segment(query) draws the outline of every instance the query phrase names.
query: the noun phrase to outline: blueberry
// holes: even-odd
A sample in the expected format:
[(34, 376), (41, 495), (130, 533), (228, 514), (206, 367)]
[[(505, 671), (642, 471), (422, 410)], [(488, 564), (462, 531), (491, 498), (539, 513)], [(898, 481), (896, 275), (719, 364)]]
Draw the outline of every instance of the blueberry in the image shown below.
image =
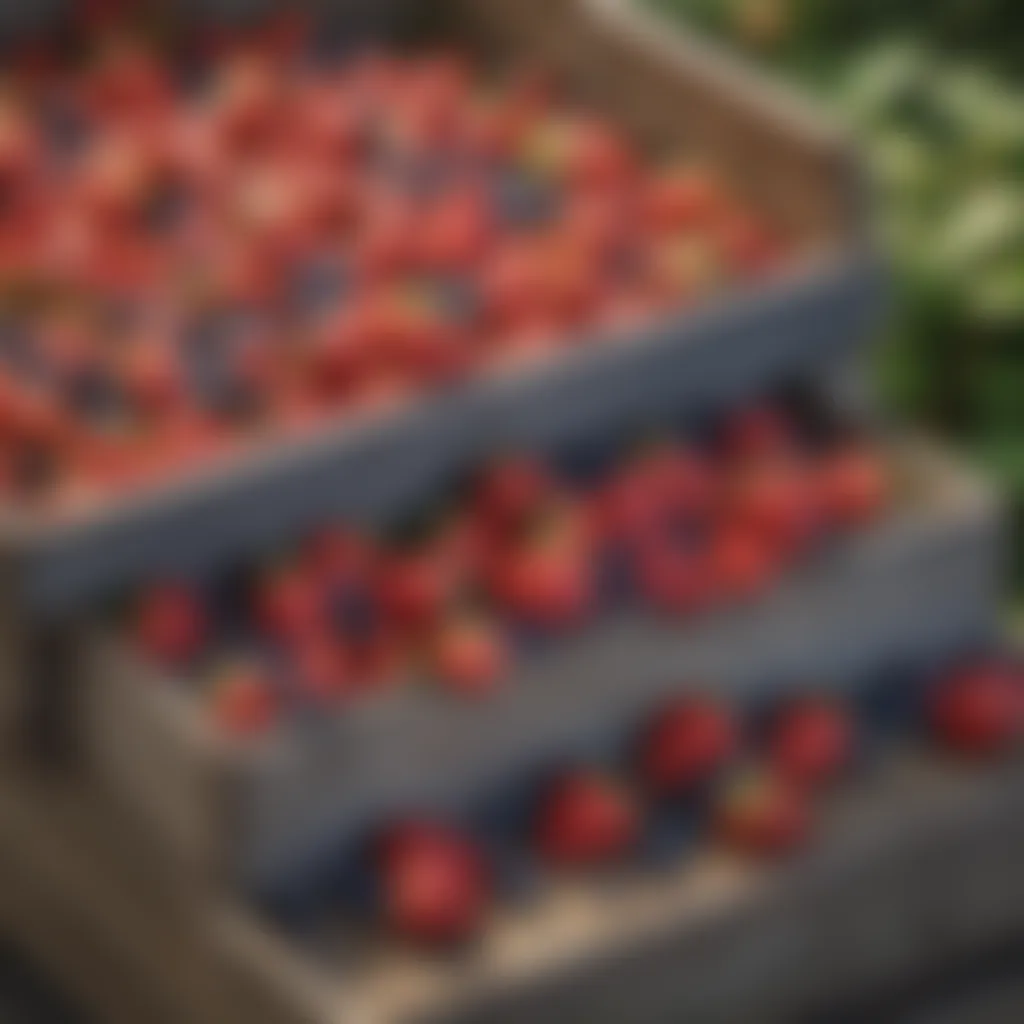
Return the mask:
[(357, 638), (369, 638), (377, 632), (381, 624), (381, 613), (377, 603), (367, 587), (357, 584), (332, 586), (327, 598), (327, 614), (332, 625), (340, 633)]
[(675, 810), (656, 816), (645, 833), (638, 855), (638, 859), (644, 867), (655, 869), (674, 866), (688, 849), (692, 847), (700, 833), (700, 825), (697, 814), (693, 808)]
[(520, 228), (534, 227), (550, 221), (556, 213), (559, 200), (555, 191), (550, 185), (524, 173), (505, 171), (498, 175), (493, 186), (493, 202), (500, 218), (509, 226)]
[(5, 322), (0, 328), (0, 362), (18, 378), (27, 382), (43, 383), (47, 378), (47, 369), (40, 352), (29, 335), (20, 325)]
[(96, 367), (77, 373), (63, 382), (62, 390), (66, 401), (76, 412), (87, 419), (97, 421), (120, 415), (125, 411), (125, 397), (118, 386), (103, 369)]
[(247, 422), (257, 418), (262, 413), (263, 405), (261, 397), (234, 374), (224, 353), (212, 351), (193, 359), (189, 368), (189, 379), (199, 404), (208, 410), (233, 422)]
[(186, 191), (180, 188), (166, 187), (151, 199), (145, 212), (145, 222), (148, 229), (158, 234), (163, 234), (171, 231), (183, 219), (187, 212), (189, 204), (189, 197)]
[(442, 277), (429, 282), (428, 288), (432, 298), (446, 320), (461, 324), (471, 324), (479, 317), (481, 310), (480, 298), (472, 282), (464, 278)]
[(301, 264), (295, 269), (291, 283), (292, 306), (298, 314), (316, 313), (330, 306), (345, 294), (348, 282), (344, 271), (336, 262), (320, 259), (312, 259)]

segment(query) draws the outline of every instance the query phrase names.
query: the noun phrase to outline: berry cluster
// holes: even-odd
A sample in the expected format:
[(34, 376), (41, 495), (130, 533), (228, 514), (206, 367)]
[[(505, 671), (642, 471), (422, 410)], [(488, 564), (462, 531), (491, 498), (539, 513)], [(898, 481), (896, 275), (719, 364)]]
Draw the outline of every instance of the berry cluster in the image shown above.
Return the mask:
[(222, 39), (215, 59), (172, 60), (132, 39), (114, 37), (76, 66), (37, 66), (0, 89), (0, 490), (8, 497), (83, 503), (266, 436), (301, 431), (324, 418), (392, 402), (490, 366), (571, 348), (600, 329), (624, 326), (691, 303), (715, 289), (766, 274), (780, 261), (784, 243), (714, 172), (690, 160), (652, 167), (627, 134), (531, 71), (490, 79), (450, 52), (413, 56), (379, 52), (328, 59), (308, 53), (296, 38), (274, 48)]
[[(415, 942), (441, 946), (464, 940), (478, 930), (503, 885), (502, 857), (527, 835), (528, 857), (549, 871), (571, 872), (611, 868), (642, 856), (653, 835), (683, 815), (728, 848), (755, 858), (778, 858), (804, 845), (811, 837), (818, 808), (832, 789), (851, 773), (872, 725), (868, 713), (836, 699), (813, 694), (784, 701), (759, 722), (750, 722), (723, 704), (706, 697), (689, 697), (662, 709), (640, 735), (622, 770), (589, 767), (565, 771), (543, 786), (508, 837), (498, 837), (497, 845), (472, 838), (476, 830), (437, 821), (411, 821), (386, 830), (372, 849), (372, 866), (382, 917), (393, 934)], [(1007, 752), (1024, 738), (1024, 674), (1020, 665), (994, 657), (958, 667), (924, 686), (921, 703), (911, 711), (912, 719), (921, 716), (938, 748), (967, 759), (992, 758)]]
[(429, 677), (451, 692), (483, 698), (501, 684), (515, 661), (546, 641), (582, 629), (612, 607), (637, 604), (675, 619), (761, 595), (785, 570), (829, 539), (864, 524), (885, 508), (890, 484), (882, 456), (866, 438), (842, 428), (825, 429), (779, 407), (764, 406), (731, 417), (698, 440), (670, 437), (586, 465), (563, 469), (521, 456), (498, 460), (482, 471), (433, 524), (386, 538), (335, 528), (319, 532), (276, 561), (206, 587), (169, 583), (150, 587), (135, 603), (133, 632), (145, 653), (167, 669), (184, 670), (204, 682), (211, 713), (230, 733), (259, 734), (291, 708), (332, 704), (416, 677)]

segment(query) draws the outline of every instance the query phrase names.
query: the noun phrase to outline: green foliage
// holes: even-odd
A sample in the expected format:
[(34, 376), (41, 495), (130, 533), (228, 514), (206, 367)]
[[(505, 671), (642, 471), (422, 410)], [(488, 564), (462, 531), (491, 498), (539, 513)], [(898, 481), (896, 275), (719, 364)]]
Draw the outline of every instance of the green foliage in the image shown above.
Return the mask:
[(650, 0), (664, 10), (681, 14), (744, 47), (749, 55), (796, 79), (830, 104), (861, 138), (880, 201), (881, 229), (897, 273), (897, 321), (879, 369), (884, 387), (903, 408), (956, 436), (1000, 477), (1014, 496), (1024, 534), (1024, 3), (1014, 0), (850, 0)]

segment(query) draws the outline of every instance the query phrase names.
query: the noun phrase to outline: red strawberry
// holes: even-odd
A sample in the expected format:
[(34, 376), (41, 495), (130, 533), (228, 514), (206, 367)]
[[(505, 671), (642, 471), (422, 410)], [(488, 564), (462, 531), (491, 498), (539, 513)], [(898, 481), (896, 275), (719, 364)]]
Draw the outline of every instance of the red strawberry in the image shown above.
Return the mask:
[(568, 136), (566, 158), (566, 175), (574, 189), (581, 191), (619, 188), (627, 183), (635, 170), (635, 158), (627, 142), (609, 125), (597, 120), (580, 122)]
[(215, 722), (230, 735), (244, 738), (258, 736), (267, 733), (277, 720), (278, 706), (270, 682), (259, 669), (244, 667), (229, 672), (215, 683), (212, 700), (212, 711)]
[(956, 672), (941, 682), (931, 701), (931, 720), (937, 737), (950, 751), (969, 756), (995, 755), (1004, 751), (1020, 738), (1024, 729), (1024, 718), (1019, 683), (1010, 667), (997, 663), (982, 663)]
[(554, 484), (547, 469), (543, 464), (525, 456), (515, 456), (500, 460), (487, 469), (479, 481), (474, 494), (474, 507), (486, 530), (502, 535), (519, 530), (549, 502), (555, 492)]
[(261, 145), (268, 141), (282, 108), (283, 94), (282, 83), (273, 72), (270, 62), (250, 55), (227, 58), (220, 63), (213, 101), (212, 120), (221, 143), (230, 151), (251, 151), (254, 146)]
[(593, 609), (596, 591), (593, 568), (589, 554), (551, 542), (525, 544), (501, 558), (496, 570), (494, 587), (499, 600), (508, 612), (537, 627), (559, 629), (579, 625)]
[(356, 236), (352, 253), (354, 265), (361, 278), (369, 284), (389, 281), (414, 267), (417, 261), (420, 236), (420, 215), (409, 204), (370, 192), (364, 199), (366, 218)]
[(416, 385), (430, 385), (454, 380), (470, 369), (474, 356), (465, 330), (442, 317), (435, 309), (411, 307), (396, 311), (388, 349), (389, 365), (393, 371), (409, 379)]
[(714, 585), (707, 559), (691, 551), (666, 543), (647, 543), (635, 557), (636, 584), (644, 599), (656, 609), (672, 614), (688, 613), (704, 606), (714, 597)]
[(657, 717), (642, 742), (639, 759), (639, 772), (645, 784), (660, 795), (675, 795), (688, 792), (706, 782), (734, 756), (739, 746), (739, 726), (732, 714), (722, 706), (704, 699), (690, 699), (681, 701), (663, 710)]
[(366, 118), (364, 112), (344, 92), (330, 85), (309, 88), (302, 98), (300, 113), (302, 118), (301, 131), (305, 146), (319, 160), (329, 160), (333, 168), (349, 162), (358, 156), (368, 138)]
[(594, 496), (596, 506), (595, 517), (603, 539), (616, 544), (635, 545), (644, 545), (659, 539), (666, 524), (661, 503), (644, 474), (627, 469), (614, 474)]
[(708, 224), (721, 210), (723, 197), (720, 185), (710, 173), (696, 168), (686, 168), (672, 172), (667, 172), (656, 178), (647, 187), (644, 197), (644, 212), (650, 226), (654, 231), (675, 233), (685, 229)]
[(267, 573), (257, 584), (255, 595), (255, 619), (267, 637), (289, 643), (311, 635), (320, 627), (322, 620), (321, 594), (315, 580), (297, 566), (290, 566)]
[(796, 552), (805, 549), (819, 533), (820, 511), (810, 475), (799, 463), (785, 459), (756, 465), (741, 473), (732, 496), (732, 514), (736, 521), (784, 553)]
[(333, 401), (351, 394), (358, 384), (366, 379), (372, 368), (383, 332), (378, 313), (369, 303), (356, 301), (325, 317), (312, 332), (308, 357), (312, 388), (325, 398)]
[(820, 504), (829, 521), (841, 527), (859, 525), (872, 519), (882, 510), (888, 495), (889, 484), (886, 468), (880, 455), (866, 447), (855, 445), (848, 445), (827, 457), (821, 469), (818, 483)]
[(600, 266), (593, 248), (587, 240), (557, 236), (545, 246), (539, 254), (542, 260), (542, 283), (536, 294), (545, 312), (549, 313), (563, 329), (559, 336), (562, 342), (580, 340), (583, 335), (570, 330), (567, 335), (564, 328), (573, 328), (589, 323), (599, 310), (603, 295)]
[(571, 199), (563, 215), (562, 231), (570, 248), (577, 251), (590, 253), (602, 260), (616, 253), (626, 238), (630, 225), (630, 211), (626, 204), (611, 196), (585, 193)]
[(434, 648), (434, 666), (444, 685), (455, 692), (471, 696), (483, 696), (492, 692), (508, 668), (509, 653), (505, 639), (494, 625), (476, 617), (461, 616), (441, 626)]
[(185, 383), (178, 354), (172, 344), (161, 343), (158, 339), (147, 339), (132, 350), (123, 369), (123, 381), (127, 391), (142, 410), (154, 414), (160, 414), (178, 406), (185, 399)]
[(395, 828), (386, 837), (380, 848), (378, 864), (384, 914), (390, 927), (401, 937), (418, 943), (444, 945), (465, 940), (479, 928), (491, 896), (489, 873), (482, 857), (473, 844), (446, 826), (415, 822)]
[(504, 331), (517, 330), (547, 315), (540, 300), (545, 291), (543, 260), (537, 244), (532, 241), (518, 241), (504, 245), (483, 262), (480, 288), (486, 317), (494, 327)]
[(751, 461), (790, 456), (799, 445), (794, 425), (786, 414), (776, 407), (766, 405), (753, 407), (733, 416), (726, 425), (724, 439), (727, 456), (744, 461)]
[(727, 599), (744, 599), (758, 596), (770, 586), (779, 571), (779, 556), (773, 547), (749, 528), (725, 523), (714, 537), (709, 555), (710, 565), (709, 570), (715, 595)]
[(208, 626), (205, 609), (199, 595), (190, 587), (179, 584), (165, 584), (151, 589), (142, 596), (137, 612), (137, 634), (144, 651), (162, 663), (172, 666), (182, 665), (200, 653), (207, 640)]
[(762, 856), (778, 856), (798, 848), (807, 840), (811, 825), (811, 811), (804, 791), (773, 775), (761, 772), (744, 774), (729, 782), (719, 798), (715, 818), (716, 830), (721, 839), (730, 846), (744, 853)]
[(314, 634), (301, 640), (293, 653), (297, 675), (297, 684), (304, 694), (319, 702), (331, 702), (351, 693), (354, 687), (351, 662), (346, 652), (333, 638), (325, 635)]
[(378, 588), (383, 609), (402, 628), (419, 629), (436, 623), (450, 599), (457, 581), (450, 565), (446, 564), (440, 552), (416, 551), (392, 556), (379, 570)]
[(392, 117), (398, 128), (398, 145), (416, 151), (447, 150), (458, 141), (469, 92), (467, 67), (457, 56), (449, 55), (431, 59), (416, 66), (401, 98), (401, 104)]
[(563, 867), (584, 867), (604, 865), (623, 858), (637, 841), (640, 829), (639, 812), (634, 802), (619, 784), (599, 774), (590, 772), (577, 772), (560, 779), (542, 803), (536, 823), (536, 840), (540, 855), (550, 863)]
[[(11, 105), (5, 104), (0, 110), (0, 184), (8, 196), (22, 189), (38, 171), (41, 155), (39, 141), (28, 119), (24, 117)], [(11, 211), (4, 211), (9, 216)]]
[(675, 524), (692, 523), (705, 517), (712, 509), (717, 490), (715, 474), (707, 460), (695, 451), (676, 445), (667, 445), (650, 452), (645, 459), (644, 474), (654, 495), (665, 511), (666, 516)]
[(855, 741), (855, 725), (850, 711), (837, 702), (819, 699), (801, 701), (786, 709), (772, 726), (768, 742), (768, 757), (778, 773), (796, 785), (813, 789), (832, 782), (850, 765)]
[(421, 263), (429, 269), (439, 271), (464, 271), (472, 267), (481, 256), (491, 240), (493, 227), (489, 206), (483, 196), (473, 191), (463, 191), (455, 194), (427, 213), (417, 232)]
[(734, 210), (715, 223), (713, 233), (726, 265), (744, 277), (757, 277), (771, 270), (778, 261), (781, 249), (780, 245), (763, 224), (744, 212)]

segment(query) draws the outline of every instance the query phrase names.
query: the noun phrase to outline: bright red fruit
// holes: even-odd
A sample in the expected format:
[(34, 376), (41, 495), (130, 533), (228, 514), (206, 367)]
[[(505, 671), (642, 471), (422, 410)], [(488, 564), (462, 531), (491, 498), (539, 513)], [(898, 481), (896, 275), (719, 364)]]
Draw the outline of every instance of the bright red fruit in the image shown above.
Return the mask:
[(625, 139), (607, 124), (595, 120), (582, 122), (570, 133), (567, 141), (566, 172), (569, 181), (577, 190), (602, 189), (613, 189), (626, 185), (635, 169), (635, 158)]
[(746, 527), (726, 524), (718, 532), (712, 541), (709, 571), (715, 596), (730, 599), (743, 599), (760, 595), (772, 582), (780, 569), (778, 552), (757, 533)]
[(744, 853), (761, 856), (779, 856), (800, 847), (807, 839), (811, 828), (811, 810), (804, 791), (775, 775), (759, 772), (730, 780), (720, 797), (716, 810), (715, 821), (717, 833), (726, 844)]
[(512, 456), (497, 461), (480, 477), (474, 493), (474, 507), (486, 529), (501, 534), (518, 531), (550, 501), (555, 492), (555, 486), (550, 474), (543, 464), (526, 456)]
[(548, 862), (563, 867), (587, 867), (604, 865), (622, 859), (636, 843), (640, 829), (640, 815), (635, 802), (618, 783), (597, 773), (577, 772), (560, 779), (542, 803), (537, 819), (535, 836), (540, 855)]
[(144, 339), (128, 356), (122, 371), (122, 379), (128, 393), (141, 409), (150, 414), (160, 414), (181, 405), (185, 397), (185, 384), (179, 356), (172, 345), (161, 342), (157, 339)]
[(402, 826), (391, 831), (380, 847), (377, 864), (381, 888), (384, 914), (390, 927), (400, 936), (411, 941), (431, 945), (444, 945), (466, 940), (478, 929), (492, 895), (489, 874), (483, 858), (473, 844), (453, 830), (441, 825), (416, 823)]
[(276, 721), (278, 706), (269, 680), (257, 669), (245, 668), (233, 671), (215, 683), (212, 699), (212, 711), (215, 722), (230, 735), (241, 737), (253, 737), (266, 733)]
[(473, 616), (461, 616), (441, 626), (434, 648), (434, 666), (443, 683), (452, 691), (469, 696), (483, 696), (492, 692), (508, 668), (510, 655), (506, 641), (498, 628), (493, 624)]
[(931, 719), (937, 737), (949, 750), (968, 756), (983, 756), (1001, 753), (1019, 739), (1024, 731), (1024, 720), (1019, 683), (1011, 669), (999, 663), (991, 663), (960, 670), (942, 682), (932, 698)]
[(796, 430), (789, 417), (777, 407), (765, 405), (752, 407), (733, 416), (726, 426), (724, 438), (726, 452), (729, 456), (744, 461), (758, 460), (789, 456), (799, 447)]
[(561, 629), (580, 624), (592, 610), (596, 596), (593, 569), (589, 553), (576, 551), (572, 547), (550, 542), (528, 544), (510, 552), (500, 560), (496, 573), (495, 589), (498, 599), (509, 612), (528, 623), (542, 628)]
[(0, 184), (8, 196), (27, 184), (38, 167), (41, 152), (38, 139), (29, 121), (19, 114), (13, 106), (6, 105), (0, 109)]
[(304, 570), (326, 585), (354, 579), (366, 580), (378, 561), (378, 553), (372, 541), (354, 532), (338, 527), (317, 530), (304, 542), (301, 559)]
[(811, 476), (803, 466), (788, 459), (755, 465), (741, 474), (735, 485), (731, 510), (737, 521), (785, 553), (798, 551), (805, 548), (819, 532), (821, 516)]
[(12, 377), (0, 375), (0, 422), (10, 438), (19, 442), (36, 443), (58, 447), (64, 442), (74, 439), (72, 428), (73, 424), (58, 396), (37, 386), (26, 383), (16, 384)]
[(687, 523), (691, 524), (704, 518), (712, 509), (717, 493), (716, 473), (705, 457), (684, 447), (670, 445), (655, 449), (647, 455), (643, 471), (652, 492), (669, 520), (676, 525)]
[(500, 330), (507, 331), (529, 323), (546, 313), (540, 300), (546, 285), (541, 253), (535, 242), (519, 242), (504, 245), (485, 261), (481, 271), (481, 292), (485, 314), (491, 325)]
[(615, 197), (598, 193), (570, 197), (562, 218), (562, 230), (564, 236), (573, 248), (604, 259), (615, 253), (627, 236), (631, 224), (630, 211), (626, 204)]
[(840, 526), (855, 526), (871, 520), (882, 510), (888, 497), (889, 483), (887, 471), (881, 456), (868, 448), (854, 445), (846, 447), (826, 457), (818, 482), (819, 500), (825, 515), (831, 522)]
[(445, 271), (466, 271), (480, 258), (491, 239), (494, 227), (488, 201), (474, 190), (453, 195), (428, 212), (416, 230), (421, 262), (426, 268)]
[(417, 262), (421, 227), (419, 213), (412, 204), (393, 199), (385, 195), (376, 195), (371, 191), (363, 199), (363, 220), (355, 238), (353, 257), (355, 268), (365, 282), (371, 285), (388, 280), (415, 267)]
[(333, 401), (348, 395), (369, 375), (385, 332), (377, 306), (366, 301), (357, 301), (327, 315), (313, 330), (309, 339), (308, 362), (311, 387), (324, 398)]
[(254, 609), (257, 622), (268, 637), (284, 642), (292, 642), (311, 634), (320, 627), (322, 614), (321, 595), (314, 578), (297, 567), (288, 567), (268, 573), (256, 584)]
[(284, 100), (283, 90), (272, 69), (271, 62), (248, 55), (225, 59), (219, 67), (211, 116), (217, 136), (224, 147), (233, 152), (250, 151), (254, 146), (266, 144), (274, 128)]
[(853, 756), (856, 737), (855, 723), (851, 712), (838, 702), (820, 699), (801, 701), (784, 710), (773, 724), (768, 741), (768, 757), (778, 773), (795, 784), (813, 789), (833, 782), (849, 765)]
[(166, 584), (149, 590), (142, 598), (137, 611), (137, 634), (144, 651), (164, 664), (174, 666), (183, 664), (199, 654), (207, 640), (208, 624), (205, 609), (197, 593), (188, 586), (177, 584)]
[(647, 476), (635, 467), (630, 467), (613, 475), (603, 488), (596, 493), (596, 509), (595, 516), (602, 535), (605, 539), (614, 543), (632, 545), (646, 545), (659, 539), (663, 530), (667, 525), (664, 506)]
[(673, 614), (683, 614), (704, 607), (715, 594), (715, 587), (707, 559), (696, 552), (669, 544), (648, 543), (635, 557), (634, 572), (638, 589), (646, 601), (656, 609)]
[(429, 385), (456, 379), (470, 368), (474, 356), (465, 331), (444, 318), (436, 309), (412, 305), (396, 308), (390, 327), (389, 345), (380, 354), (387, 357), (386, 367), (401, 377), (409, 379), (417, 385)]
[(396, 120), (401, 144), (415, 151), (444, 150), (451, 147), (458, 141), (464, 111), (469, 93), (469, 68), (457, 55), (449, 54), (432, 58), (420, 63), (407, 81)]
[(429, 551), (413, 551), (394, 556), (379, 569), (378, 591), (383, 609), (402, 628), (420, 629), (436, 622), (452, 596), (456, 580), (451, 566), (444, 561), (443, 554)]
[(745, 213), (734, 210), (714, 224), (715, 239), (727, 266), (735, 273), (749, 277), (756, 277), (770, 271), (778, 260), (780, 249), (779, 244), (759, 221)]
[(659, 714), (643, 739), (639, 753), (639, 772), (646, 786), (659, 795), (677, 795), (689, 792), (706, 782), (734, 756), (739, 746), (739, 725), (730, 711), (721, 705), (702, 699), (689, 699), (670, 706)]
[(562, 342), (582, 341), (583, 334), (570, 329), (588, 324), (596, 314), (603, 296), (601, 268), (593, 248), (586, 240), (557, 237), (541, 250), (542, 283), (535, 293), (542, 307), (563, 329), (558, 336)]
[(684, 229), (705, 225), (717, 215), (721, 209), (723, 200), (722, 188), (710, 172), (695, 168), (686, 168), (660, 175), (647, 186), (644, 197), (644, 210), (647, 221), (652, 229), (663, 232), (677, 232)]
[(154, 184), (154, 166), (149, 154), (130, 138), (112, 135), (105, 138), (89, 153), (78, 180), (79, 193), (78, 200), (97, 227), (107, 229), (124, 225), (139, 214)]
[(315, 700), (328, 702), (350, 694), (354, 687), (352, 668), (349, 658), (343, 648), (331, 636), (312, 634), (299, 642), (293, 654), (297, 676), (297, 685), (305, 695)]

